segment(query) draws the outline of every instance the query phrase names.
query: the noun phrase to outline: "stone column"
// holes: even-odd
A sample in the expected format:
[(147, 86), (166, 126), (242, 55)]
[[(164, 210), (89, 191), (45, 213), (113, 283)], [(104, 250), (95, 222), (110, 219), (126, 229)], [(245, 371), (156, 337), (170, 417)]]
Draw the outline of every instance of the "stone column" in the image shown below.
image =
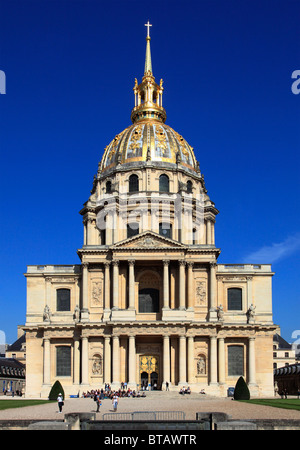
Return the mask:
[(210, 299), (209, 320), (212, 321), (216, 321), (217, 319), (217, 315), (216, 304), (217, 300), (216, 299), (217, 295), (216, 276), (216, 272), (217, 264), (215, 263), (211, 263), (210, 266), (210, 281), (209, 279), (210, 285)]
[(81, 364), (82, 379), (81, 384), (84, 385), (88, 385), (89, 383), (89, 369), (88, 365), (89, 361), (88, 352), (88, 338), (86, 337), (82, 337), (81, 344), (82, 345)]
[(104, 309), (109, 310), (110, 308), (110, 265), (109, 261), (104, 263), (105, 267), (104, 282), (105, 283), (104, 294)]
[(217, 384), (217, 337), (215, 336), (210, 336), (210, 381), (209, 385), (216, 384)]
[(113, 241), (113, 215), (111, 211), (110, 210), (106, 216), (106, 226), (105, 230), (106, 230), (105, 234), (106, 238), (106, 245), (112, 245)]
[(43, 383), (46, 384), (51, 384), (51, 378), (50, 369), (51, 365), (50, 360), (50, 339), (48, 338), (44, 338), (43, 344), (44, 346), (43, 365)]
[(249, 369), (249, 385), (256, 385), (256, 373), (255, 354), (255, 339), (254, 337), (250, 337), (249, 340), (249, 363), (248, 361)]
[(169, 309), (170, 306), (169, 301), (169, 265), (170, 261), (168, 260), (163, 260), (163, 308), (168, 309)]
[(215, 223), (216, 222), (212, 221), (211, 228), (211, 244), (214, 245), (215, 245)]
[(75, 385), (79, 385), (80, 381), (80, 342), (78, 338), (76, 337), (74, 338), (73, 353), (73, 382)]
[(129, 309), (135, 309), (135, 285), (134, 266), (135, 262), (134, 260), (130, 260), (128, 261), (129, 267)]
[(188, 262), (188, 293), (187, 306), (190, 310), (191, 309), (194, 307), (194, 285), (193, 280), (193, 262)]
[(194, 337), (192, 336), (188, 336), (188, 383), (191, 384), (194, 382), (194, 375), (195, 377), (194, 370)]
[(119, 336), (113, 336), (112, 339), (112, 343), (113, 347), (112, 352), (113, 350), (112, 359), (112, 364), (113, 362), (112, 371), (112, 379), (114, 388), (119, 388), (120, 386), (120, 353), (119, 340)]
[(108, 383), (111, 384), (111, 352), (110, 337), (105, 335), (104, 340), (104, 383)]
[(180, 260), (179, 263), (179, 309), (185, 309), (186, 307), (185, 296), (186, 286), (185, 267), (186, 262), (184, 260)]
[(211, 245), (211, 221), (208, 219), (206, 219), (206, 243), (207, 245)]
[(83, 245), (86, 245), (87, 243), (87, 224), (85, 220), (83, 222), (84, 235), (83, 233)]
[(187, 384), (186, 377), (186, 337), (184, 336), (180, 336), (179, 339), (179, 384), (183, 385)]
[(225, 382), (225, 341), (223, 337), (222, 337), (218, 339), (219, 357), (218, 364), (219, 384), (224, 384)]
[(128, 384), (129, 384), (131, 388), (136, 388), (136, 351), (135, 340), (135, 336), (131, 335), (129, 337), (129, 350), (128, 373), (129, 377)]
[(112, 260), (113, 268), (113, 309), (118, 309), (119, 305), (119, 262), (118, 260), (114, 260), (113, 262)]
[(165, 387), (167, 382), (170, 383), (170, 339), (168, 335), (164, 335), (163, 338), (163, 383)]
[(87, 229), (86, 230), (86, 245), (91, 245), (92, 243), (92, 219), (89, 217), (87, 217), (86, 224)]
[(88, 308), (88, 263), (84, 262), (83, 264), (82, 262), (82, 302), (81, 317), (81, 321), (83, 322), (88, 320), (89, 313)]

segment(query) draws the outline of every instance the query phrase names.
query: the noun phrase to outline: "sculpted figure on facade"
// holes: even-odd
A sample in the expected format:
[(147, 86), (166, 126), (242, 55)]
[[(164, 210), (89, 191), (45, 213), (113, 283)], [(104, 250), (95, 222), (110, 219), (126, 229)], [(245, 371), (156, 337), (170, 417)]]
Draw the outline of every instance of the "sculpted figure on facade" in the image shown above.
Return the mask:
[(247, 319), (248, 323), (250, 323), (254, 321), (255, 319), (255, 311), (256, 307), (252, 304), (251, 304), (247, 312)]
[(217, 316), (219, 321), (223, 321), (224, 319), (224, 312), (223, 307), (224, 306), (220, 305), (219, 306), (217, 309)]
[(48, 305), (46, 305), (44, 309), (43, 316), (43, 321), (48, 322), (50, 322), (51, 314), (51, 313), (50, 309)]

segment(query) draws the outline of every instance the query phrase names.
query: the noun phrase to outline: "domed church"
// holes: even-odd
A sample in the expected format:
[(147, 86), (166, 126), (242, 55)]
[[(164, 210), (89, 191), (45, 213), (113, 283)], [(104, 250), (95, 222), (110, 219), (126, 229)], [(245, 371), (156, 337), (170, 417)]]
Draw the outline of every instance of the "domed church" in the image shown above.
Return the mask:
[(256, 264), (217, 264), (220, 250), (215, 244), (215, 223), (218, 212), (206, 189), (203, 175), (193, 149), (183, 136), (166, 124), (167, 115), (163, 105), (163, 80), (157, 83), (152, 71), (149, 21), (147, 27), (144, 75), (140, 83), (135, 79), (133, 90), (134, 106), (131, 112), (131, 125), (113, 138), (104, 151), (89, 197), (80, 212), (83, 222), (83, 246), (77, 251), (81, 264), (71, 265), (36, 265), (27, 267), (26, 345), (26, 397), (47, 397), (54, 382), (59, 380), (68, 396), (104, 387), (107, 382), (114, 389), (125, 383), (132, 389), (168, 389), (177, 391), (184, 386), (216, 396), (227, 396), (228, 388), (234, 386), (240, 376), (244, 377), (253, 396), (273, 396), (273, 335), (276, 329), (272, 316), (272, 270), (270, 265)]

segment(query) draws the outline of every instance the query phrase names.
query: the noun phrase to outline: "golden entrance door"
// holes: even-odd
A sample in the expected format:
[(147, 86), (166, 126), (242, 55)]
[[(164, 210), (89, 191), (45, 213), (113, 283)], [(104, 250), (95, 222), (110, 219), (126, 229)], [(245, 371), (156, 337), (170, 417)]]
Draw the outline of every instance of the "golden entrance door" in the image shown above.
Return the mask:
[(158, 389), (159, 374), (159, 370), (158, 357), (151, 355), (144, 355), (140, 357), (139, 367), (140, 381), (140, 385), (141, 389), (146, 389), (147, 385), (151, 389)]

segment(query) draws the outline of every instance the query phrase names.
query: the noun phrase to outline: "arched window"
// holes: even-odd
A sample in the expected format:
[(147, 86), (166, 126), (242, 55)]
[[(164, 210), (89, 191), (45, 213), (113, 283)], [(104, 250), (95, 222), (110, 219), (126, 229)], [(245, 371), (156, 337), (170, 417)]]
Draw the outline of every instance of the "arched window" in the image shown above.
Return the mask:
[(56, 347), (56, 376), (71, 376), (71, 347), (67, 346), (60, 346)]
[(70, 289), (57, 289), (57, 295), (56, 310), (59, 311), (70, 311)]
[(228, 310), (242, 310), (242, 289), (240, 288), (229, 288), (228, 291)]
[(160, 235), (168, 238), (172, 238), (172, 224), (168, 223), (160, 223), (159, 226), (159, 233)]
[(111, 181), (107, 181), (106, 184), (106, 194), (107, 194), (111, 193), (112, 189), (112, 185)]
[(139, 190), (139, 179), (137, 175), (134, 174), (129, 177), (129, 192), (138, 192)]
[(163, 174), (159, 176), (159, 192), (169, 192), (169, 177), (167, 175)]
[(231, 345), (229, 346), (228, 347), (228, 376), (239, 376), (244, 375), (244, 349), (242, 345)]
[(191, 181), (189, 179), (187, 182), (187, 193), (192, 193), (193, 191), (193, 185)]

